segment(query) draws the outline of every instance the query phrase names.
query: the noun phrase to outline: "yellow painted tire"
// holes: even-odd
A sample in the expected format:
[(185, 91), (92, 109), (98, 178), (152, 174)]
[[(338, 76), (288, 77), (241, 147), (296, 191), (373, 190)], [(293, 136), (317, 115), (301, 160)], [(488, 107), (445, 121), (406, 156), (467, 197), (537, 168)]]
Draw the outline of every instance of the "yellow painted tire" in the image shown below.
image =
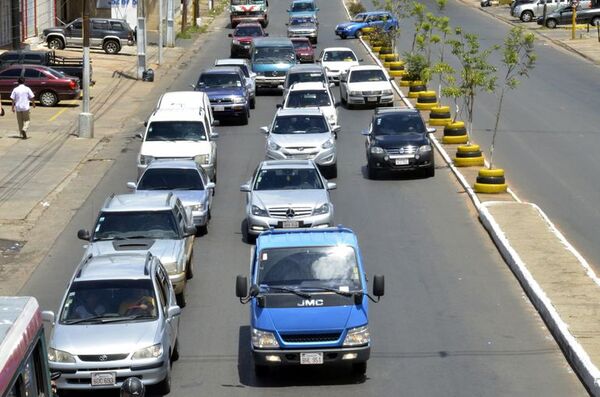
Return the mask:
[[(401, 80), (399, 84), (402, 87), (409, 87), (410, 85), (410, 81), (405, 80)], [(390, 75), (391, 74), (397, 71), (390, 71)], [(405, 77), (403, 76), (402, 76), (400, 77)]]
[(408, 98), (417, 99), (418, 97), (419, 92), (416, 92), (412, 91), (414, 92), (409, 91), (409, 93), (407, 95)]
[(371, 33), (375, 31), (375, 28), (373, 27), (365, 27), (361, 29), (361, 31), (364, 35), (365, 34)]
[(428, 91), (420, 91), (419, 93), (419, 97), (428, 98), (437, 97), (437, 95), (436, 91), (430, 90), (426, 90)]
[(437, 102), (431, 103), (423, 103), (417, 102), (415, 105), (415, 107), (419, 110), (429, 110), (432, 108), (437, 106), (438, 104)]
[(380, 46), (374, 46), (373, 48), (372, 46), (372, 51), (375, 53), (379, 53), (379, 51), (380, 51), (382, 47)]
[(429, 125), (434, 126), (445, 126), (452, 122), (450, 118), (444, 119), (432, 119), (430, 118), (428, 122)]
[(425, 85), (422, 81), (416, 80), (418, 81), (411, 81), (410, 86), (418, 86)]
[(454, 158), (454, 165), (458, 167), (480, 166), (484, 165), (484, 158), (485, 157), (482, 156), (478, 157), (467, 157), (463, 158), (457, 157)]
[(390, 66), (391, 62), (383, 62), (384, 69), (385, 68), (389, 70), (390, 68)]
[(448, 127), (452, 129), (457, 129), (466, 127), (463, 121), (456, 121), (454, 122), (449, 124)]
[(404, 62), (402, 61), (394, 61), (390, 62), (390, 70), (404, 70)]
[(390, 47), (382, 47), (380, 51), (380, 54), (386, 55), (391, 54), (393, 54), (393, 49)]
[(490, 194), (506, 192), (508, 186), (506, 183), (502, 184), (493, 184), (475, 183), (474, 186), (474, 190), (478, 193), (486, 193)]
[(484, 168), (479, 170), (479, 176), (484, 177), (504, 177), (505, 175), (504, 169), (492, 169)]
[(461, 136), (443, 136), (442, 139), (442, 143), (447, 144), (463, 144), (467, 142), (468, 142), (468, 135), (463, 135)]
[(397, 54), (386, 54), (385, 57), (385, 61), (388, 62), (394, 62), (399, 60), (399, 55)]
[(431, 108), (432, 113), (448, 113), (450, 110), (449, 106), (440, 105), (436, 107), (432, 109)]
[(469, 152), (480, 151), (480, 146), (476, 144), (471, 144), (467, 145), (462, 145), (457, 147), (457, 152), (464, 152), (462, 153)]
[(379, 60), (383, 62), (384, 60), (385, 62), (385, 58), (387, 54), (380, 53), (382, 52), (380, 51), (378, 56)]
[[(391, 77), (400, 78), (404, 76), (407, 72), (403, 70), (391, 70), (390, 69), (389, 74)], [(402, 81), (400, 83), (401, 86), (403, 86)]]

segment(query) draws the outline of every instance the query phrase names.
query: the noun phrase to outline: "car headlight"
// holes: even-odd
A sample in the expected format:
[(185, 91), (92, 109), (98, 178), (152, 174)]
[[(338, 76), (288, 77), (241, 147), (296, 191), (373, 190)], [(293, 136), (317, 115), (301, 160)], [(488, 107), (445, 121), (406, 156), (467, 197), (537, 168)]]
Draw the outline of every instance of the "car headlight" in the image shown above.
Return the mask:
[(265, 217), (269, 215), (268, 214), (267, 210), (261, 208), (255, 205), (252, 205), (252, 214), (256, 216), (261, 216)]
[(252, 341), (252, 345), (256, 348), (262, 349), (267, 348), (278, 348), (279, 344), (275, 336), (272, 332), (257, 330), (259, 329), (252, 328), (252, 333), (251, 337)]
[(236, 104), (245, 103), (246, 101), (246, 99), (242, 97), (234, 97), (233, 99), (233, 103), (238, 103)]
[(317, 215), (326, 214), (330, 211), (330, 207), (328, 203), (326, 203), (318, 207), (314, 210), (314, 215)]
[(386, 89), (388, 90), (383, 90), (382, 93), (384, 95), (392, 95), (393, 93), (394, 92), (390, 89)]
[(418, 152), (421, 154), (431, 152), (432, 148), (431, 149), (431, 145), (423, 145), (419, 147)]
[(349, 329), (343, 344), (344, 347), (356, 346), (367, 345), (370, 341), (370, 333), (367, 325), (359, 327)]
[(270, 140), (267, 142), (267, 146), (268, 150), (271, 150), (276, 151), (281, 149), (281, 146)]
[(359, 91), (349, 91), (349, 95), (352, 96), (360, 96), (361, 94), (361, 92)]
[(194, 161), (198, 164), (210, 164), (210, 155), (208, 154), (199, 154), (201, 155), (197, 155), (194, 157)]
[(334, 146), (334, 142), (333, 139), (329, 139), (323, 143), (322, 146), (323, 149), (328, 149), (333, 147)]
[(140, 165), (149, 165), (154, 159), (154, 157), (153, 156), (145, 155), (140, 155), (139, 157), (139, 161)]
[(204, 204), (200, 203), (202, 204), (198, 204), (192, 205), (190, 207), (191, 211), (199, 211), (203, 210), (204, 206)]
[(234, 39), (233, 41), (232, 39), (232, 43), (235, 45), (239, 45), (240, 44), (239, 40)]
[(58, 350), (53, 348), (48, 348), (48, 360), (52, 362), (63, 363), (74, 363), (75, 359), (73, 355), (65, 351)]
[(373, 154), (382, 154), (384, 153), (384, 149), (380, 147), (376, 146), (372, 146), (370, 149), (370, 152)]
[(160, 343), (154, 345), (138, 350), (133, 354), (132, 359), (135, 360), (142, 359), (157, 358), (161, 356), (163, 352), (162, 344)]

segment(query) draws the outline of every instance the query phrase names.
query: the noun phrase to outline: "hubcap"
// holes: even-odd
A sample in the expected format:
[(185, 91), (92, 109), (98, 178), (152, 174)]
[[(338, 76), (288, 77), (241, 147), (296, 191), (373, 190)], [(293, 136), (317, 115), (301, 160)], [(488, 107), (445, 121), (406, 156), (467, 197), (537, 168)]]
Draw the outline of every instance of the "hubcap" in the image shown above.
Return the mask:
[(50, 93), (47, 92), (43, 94), (42, 95), (40, 99), (43, 104), (48, 106), (53, 104), (54, 102), (54, 95)]

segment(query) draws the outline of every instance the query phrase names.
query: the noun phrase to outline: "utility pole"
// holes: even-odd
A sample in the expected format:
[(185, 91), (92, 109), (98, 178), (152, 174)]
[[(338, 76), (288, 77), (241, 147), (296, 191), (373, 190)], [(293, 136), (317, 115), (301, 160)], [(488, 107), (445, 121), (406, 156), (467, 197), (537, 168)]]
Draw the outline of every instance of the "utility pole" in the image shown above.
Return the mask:
[(82, 84), (83, 94), (83, 98), (82, 111), (79, 115), (79, 137), (84, 138), (93, 138), (94, 134), (93, 127), (94, 120), (93, 115), (90, 111), (90, 49), (89, 51), (90, 39), (89, 0), (83, 0), (83, 28), (82, 32), (83, 36), (83, 80)]
[(159, 0), (159, 15), (158, 36), (159, 34), (158, 41), (158, 64), (161, 65), (163, 61), (163, 18), (164, 20), (163, 12), (163, 8), (164, 4), (163, 0)]
[(21, 24), (20, 1), (18, 0), (11, 0), (11, 23), (12, 29), (11, 33), (12, 37), (12, 50), (19, 50), (21, 46)]
[(181, 33), (184, 33), (186, 29), (187, 21), (188, 4), (187, 0), (182, 0), (182, 18), (181, 29)]
[(578, 2), (579, 1), (575, 1), (573, 2), (572, 3), (572, 35), (571, 39), (574, 40), (576, 39), (576, 14), (577, 10), (576, 10)]
[(166, 38), (168, 47), (175, 47), (174, 22), (174, 0), (167, 0), (167, 36)]
[(137, 75), (137, 79), (140, 80), (143, 78), (143, 74), (146, 69), (146, 24), (144, 4), (144, 0), (138, 0), (137, 5), (137, 56), (138, 60)]

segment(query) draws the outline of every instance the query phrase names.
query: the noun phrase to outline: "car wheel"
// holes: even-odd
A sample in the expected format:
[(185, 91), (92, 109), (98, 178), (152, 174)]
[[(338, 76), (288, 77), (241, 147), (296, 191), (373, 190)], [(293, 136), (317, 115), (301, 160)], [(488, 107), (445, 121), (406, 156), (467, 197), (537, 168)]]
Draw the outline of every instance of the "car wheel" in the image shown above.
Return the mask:
[(361, 36), (362, 38), (362, 30), (357, 30), (355, 34), (356, 39), (360, 39)]
[(327, 172), (327, 178), (330, 179), (337, 178), (338, 173), (337, 164), (336, 162), (334, 165), (328, 167)]
[(433, 163), (432, 165), (426, 168), (425, 171), (425, 177), (427, 178), (431, 178), (435, 176), (435, 166)]
[(204, 225), (199, 227), (198, 230), (198, 235), (201, 236), (206, 235), (208, 232), (208, 224), (206, 224)]
[(552, 29), (556, 28), (557, 24), (556, 20), (552, 19), (548, 19), (546, 22), (546, 27)]
[(595, 17), (590, 21), (592, 22), (590, 22), (592, 26), (596, 26), (600, 24), (600, 17)]
[(268, 376), (269, 368), (269, 367), (265, 365), (254, 364), (254, 369), (255, 375), (257, 378), (261, 378), (266, 376), (267, 374)]
[(156, 386), (156, 390), (159, 395), (166, 395), (170, 393), (171, 389), (171, 365), (169, 361), (168, 368), (168, 369), (166, 377)]
[(340, 94), (341, 103), (344, 105), (348, 104), (347, 103), (346, 99), (341, 95)]
[(39, 94), (39, 100), (42, 106), (47, 107), (51, 107), (56, 105), (59, 101), (58, 95), (52, 91), (44, 91)]
[(108, 54), (117, 54), (120, 50), (120, 45), (117, 41), (113, 40), (106, 40), (103, 46), (103, 50)]
[(179, 349), (179, 343), (178, 339), (176, 339), (172, 354), (171, 355), (171, 362), (175, 362), (176, 361), (180, 358)]
[(55, 37), (51, 37), (53, 38), (48, 39), (47, 44), (49, 49), (54, 49), (54, 50), (58, 49), (59, 50), (64, 49), (65, 45), (63, 40), (61, 38)]
[(361, 363), (356, 363), (352, 364), (352, 371), (355, 376), (363, 376), (366, 374), (367, 366), (367, 362), (359, 362)]
[(377, 170), (367, 164), (367, 173), (368, 179), (373, 180), (379, 179), (378, 178), (379, 175)]
[(187, 268), (186, 275), (186, 279), (188, 280), (193, 278), (194, 276), (193, 262), (192, 258), (194, 257), (190, 258)]
[(344, 40), (348, 37), (344, 34), (341, 34), (340, 37), (343, 41)]
[(251, 109), (255, 109), (256, 104), (256, 100), (254, 96), (253, 98), (250, 99), (250, 107)]
[(180, 308), (184, 308), (185, 307), (187, 302), (186, 303), (185, 291), (182, 292), (176, 295), (176, 300), (177, 304)]
[(524, 11), (521, 15), (521, 17), (520, 18), (522, 22), (531, 22), (533, 18), (533, 13), (530, 11)]

